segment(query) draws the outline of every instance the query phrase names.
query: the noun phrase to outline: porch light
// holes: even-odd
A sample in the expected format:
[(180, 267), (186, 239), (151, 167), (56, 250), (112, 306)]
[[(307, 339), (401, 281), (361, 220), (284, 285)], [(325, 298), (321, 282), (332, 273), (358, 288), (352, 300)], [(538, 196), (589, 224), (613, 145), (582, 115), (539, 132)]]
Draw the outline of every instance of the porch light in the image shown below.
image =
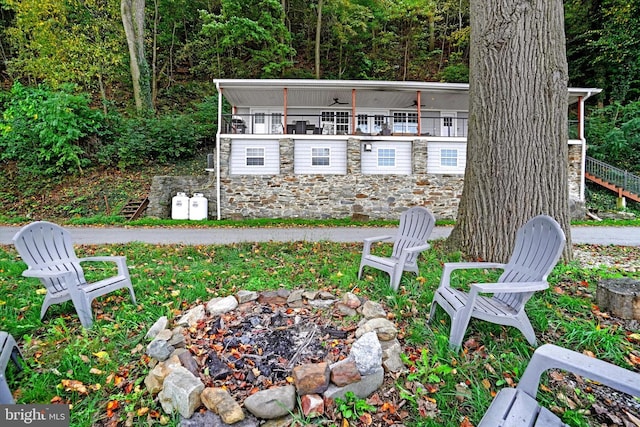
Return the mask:
[(363, 150), (366, 152), (371, 152), (372, 150), (372, 144), (368, 143), (364, 143), (363, 146)]

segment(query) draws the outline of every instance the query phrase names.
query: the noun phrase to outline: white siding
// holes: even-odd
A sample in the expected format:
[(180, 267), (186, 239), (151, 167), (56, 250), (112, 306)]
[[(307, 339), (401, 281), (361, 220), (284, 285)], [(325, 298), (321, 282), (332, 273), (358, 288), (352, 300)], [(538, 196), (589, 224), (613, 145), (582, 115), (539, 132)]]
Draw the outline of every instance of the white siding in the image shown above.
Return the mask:
[[(280, 162), (279, 141), (275, 140), (255, 140), (257, 141), (236, 139), (231, 143), (230, 168), (230, 174), (235, 175), (276, 175), (280, 173)], [(247, 149), (264, 149), (264, 165), (247, 165)]]
[[(412, 173), (411, 164), (412, 164), (411, 151), (412, 146), (411, 142), (392, 142), (386, 141), (382, 142), (378, 141), (364, 141), (361, 145), (361, 165), (363, 174), (387, 174), (408, 175)], [(388, 159), (389, 150), (395, 151), (395, 165), (380, 165), (386, 162), (382, 159)], [(364, 151), (364, 142), (371, 145), (371, 151)]]
[[(332, 174), (345, 175), (347, 170), (346, 141), (333, 141), (319, 140), (315, 141), (305, 140), (295, 140), (294, 151), (294, 173), (299, 174)], [(329, 165), (312, 165), (312, 153), (313, 149), (329, 149)]]
[[(427, 172), (435, 174), (464, 174), (466, 163), (466, 143), (462, 142), (437, 142), (429, 141), (428, 147)], [(455, 161), (455, 165), (451, 164)]]

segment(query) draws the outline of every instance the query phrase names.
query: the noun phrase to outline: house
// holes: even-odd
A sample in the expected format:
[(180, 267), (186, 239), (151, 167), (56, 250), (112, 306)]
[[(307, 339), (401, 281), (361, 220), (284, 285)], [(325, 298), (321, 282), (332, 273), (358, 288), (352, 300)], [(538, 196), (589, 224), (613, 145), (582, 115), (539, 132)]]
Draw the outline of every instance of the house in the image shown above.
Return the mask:
[[(171, 196), (180, 191), (204, 193), (209, 200), (209, 213), (211, 218), (338, 218), (354, 216), (395, 219), (399, 212), (412, 205), (426, 205), (439, 218), (455, 218), (464, 178), (468, 121), (468, 84), (456, 83), (332, 80), (255, 80), (223, 79), (214, 81), (219, 95), (218, 130), (214, 162), (210, 177), (172, 179), (160, 176), (154, 186), (157, 197), (151, 197), (150, 214), (166, 216)], [(577, 117), (569, 129), (570, 200), (577, 217), (584, 208), (584, 167), (586, 143), (584, 139), (584, 102), (601, 90), (593, 88), (569, 88), (568, 93), (569, 105)], [(223, 101), (231, 105), (231, 112), (223, 114)]]

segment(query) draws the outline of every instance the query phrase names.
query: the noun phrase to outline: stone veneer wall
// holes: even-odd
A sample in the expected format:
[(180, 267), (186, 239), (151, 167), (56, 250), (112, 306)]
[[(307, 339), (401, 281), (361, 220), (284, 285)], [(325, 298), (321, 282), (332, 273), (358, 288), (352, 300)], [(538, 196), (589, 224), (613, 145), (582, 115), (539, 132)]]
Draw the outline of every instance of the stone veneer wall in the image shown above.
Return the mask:
[[(221, 218), (226, 219), (259, 218), (333, 218), (358, 217), (376, 219), (397, 219), (400, 213), (410, 206), (423, 205), (429, 208), (438, 219), (455, 219), (463, 185), (463, 175), (426, 174), (427, 150), (427, 140), (417, 139), (412, 142), (412, 175), (365, 175), (360, 172), (360, 139), (350, 138), (347, 143), (347, 175), (294, 175), (293, 153), (295, 140), (283, 137), (280, 141), (280, 175), (230, 175), (229, 170), (231, 139), (222, 139), (220, 156), (221, 192)], [(202, 193), (209, 201), (208, 206), (209, 218), (216, 218), (216, 203), (215, 172), (207, 176), (160, 176), (153, 178), (148, 215), (167, 219), (171, 214), (171, 199), (179, 190), (190, 195), (196, 192)], [(579, 184), (581, 153), (580, 146), (569, 146), (569, 170), (571, 199), (577, 199), (579, 192)], [(580, 203), (572, 203), (572, 210), (580, 211)]]

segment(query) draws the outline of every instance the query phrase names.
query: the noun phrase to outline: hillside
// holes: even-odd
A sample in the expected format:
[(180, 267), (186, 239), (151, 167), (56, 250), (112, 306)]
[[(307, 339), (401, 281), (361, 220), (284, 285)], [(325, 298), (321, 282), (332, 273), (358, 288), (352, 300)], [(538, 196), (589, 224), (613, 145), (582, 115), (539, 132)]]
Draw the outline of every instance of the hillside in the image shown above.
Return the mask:
[(140, 198), (148, 194), (153, 176), (160, 175), (180, 175), (201, 173), (205, 161), (198, 156), (195, 159), (174, 165), (147, 165), (128, 170), (98, 168), (86, 170), (81, 174), (69, 175), (59, 179), (36, 178), (20, 174), (15, 164), (5, 164), (0, 179), (0, 220), (7, 221), (18, 219), (27, 219), (31, 220), (42, 219), (63, 221), (75, 217), (103, 215), (115, 215), (128, 200)]

